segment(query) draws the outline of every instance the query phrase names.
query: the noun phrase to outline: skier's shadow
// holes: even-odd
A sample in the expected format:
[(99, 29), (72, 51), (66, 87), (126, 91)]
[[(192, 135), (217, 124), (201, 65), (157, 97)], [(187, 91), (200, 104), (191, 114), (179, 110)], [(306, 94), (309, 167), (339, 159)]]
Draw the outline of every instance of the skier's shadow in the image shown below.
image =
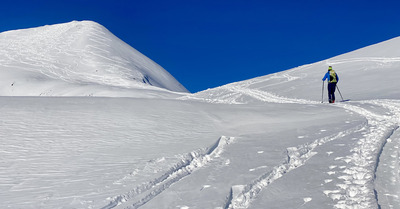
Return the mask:
[(346, 102), (351, 101), (351, 99), (348, 99), (344, 100), (339, 101), (341, 102)]

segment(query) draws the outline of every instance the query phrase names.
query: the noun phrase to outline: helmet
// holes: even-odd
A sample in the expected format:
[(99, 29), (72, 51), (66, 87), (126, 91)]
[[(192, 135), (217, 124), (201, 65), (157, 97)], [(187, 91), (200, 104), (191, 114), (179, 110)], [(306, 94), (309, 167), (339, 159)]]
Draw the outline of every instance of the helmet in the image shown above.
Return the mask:
[(332, 66), (330, 66), (329, 65), (328, 70), (332, 70)]

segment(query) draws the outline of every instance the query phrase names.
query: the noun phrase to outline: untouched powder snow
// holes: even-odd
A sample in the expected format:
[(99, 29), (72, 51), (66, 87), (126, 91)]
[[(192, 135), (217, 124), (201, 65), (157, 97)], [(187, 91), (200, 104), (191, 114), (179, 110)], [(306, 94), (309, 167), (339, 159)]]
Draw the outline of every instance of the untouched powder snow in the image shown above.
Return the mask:
[[(395, 82), (400, 73), (399, 37), (391, 40), (323, 61), (274, 74), (226, 85), (194, 94), (180, 94), (134, 82), (134, 87), (122, 87), (104, 80), (96, 85), (96, 90), (108, 90), (118, 95), (132, 95), (136, 98), (84, 97), (0, 97), (0, 208), (97, 208), (101, 209), (120, 208), (175, 208), (182, 209), (201, 208), (224, 209), (247, 208), (358, 209), (400, 209), (400, 160), (399, 156), (400, 136), (400, 106), (399, 83)], [(53, 70), (57, 76), (35, 72), (36, 77), (18, 64), (12, 72), (5, 70), (5, 76), (32, 79), (52, 78), (55, 86), (60, 85), (60, 79), (75, 92), (87, 92), (86, 87), (80, 86), (92, 76), (76, 76), (69, 71), (64, 76), (58, 67)], [(346, 102), (342, 102), (338, 91), (336, 104), (327, 104), (325, 86), (322, 104), (322, 78), (330, 64), (340, 76), (339, 88)], [(32, 92), (43, 92), (43, 86), (28, 82)], [(112, 72), (100, 72), (107, 78)], [(10, 87), (6, 85), (0, 91), (9, 91)], [(155, 96), (148, 98), (149, 88)], [(29, 56), (17, 63), (30, 60)], [(97, 62), (108, 62), (99, 57)], [(73, 94), (67, 89), (65, 95)], [(79, 85), (70, 87), (76, 81)], [(127, 81), (122, 79), (120, 85)]]
[[(142, 54), (119, 39), (102, 26), (91, 21), (74, 22), (0, 33), (0, 95), (8, 96), (133, 96), (142, 92), (139, 97), (149, 97), (156, 92), (167, 95), (174, 95), (168, 91), (187, 92), (185, 88), (160, 66)], [(169, 90), (164, 92), (161, 88)]]

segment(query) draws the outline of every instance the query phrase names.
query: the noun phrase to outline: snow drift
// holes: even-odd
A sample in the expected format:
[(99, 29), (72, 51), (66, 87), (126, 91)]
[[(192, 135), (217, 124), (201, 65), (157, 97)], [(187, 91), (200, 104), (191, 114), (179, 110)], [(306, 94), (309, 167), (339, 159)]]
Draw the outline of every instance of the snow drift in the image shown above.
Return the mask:
[(139, 95), (147, 97), (157, 94), (173, 95), (170, 91), (183, 92), (188, 92), (180, 83), (163, 68), (115, 36), (104, 27), (92, 21), (74, 21), (69, 23), (46, 26), (35, 28), (4, 32), (0, 34), (0, 95), (7, 96), (37, 96), (41, 95), (52, 96), (132, 96)]

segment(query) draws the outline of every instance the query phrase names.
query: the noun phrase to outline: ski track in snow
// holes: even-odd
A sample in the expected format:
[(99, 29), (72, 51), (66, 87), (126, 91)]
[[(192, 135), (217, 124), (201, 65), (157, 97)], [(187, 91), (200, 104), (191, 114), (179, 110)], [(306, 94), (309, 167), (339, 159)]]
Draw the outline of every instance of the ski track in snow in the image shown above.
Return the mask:
[[(375, 173), (378, 166), (379, 157), (387, 140), (394, 132), (398, 128), (400, 121), (400, 102), (393, 100), (377, 100), (373, 101), (368, 101), (341, 103), (334, 104), (335, 107), (342, 108), (356, 113), (366, 118), (367, 123), (360, 127), (356, 127), (325, 138), (315, 140), (313, 143), (287, 148), (287, 159), (283, 164), (275, 166), (272, 171), (268, 172), (246, 185), (233, 185), (227, 203), (223, 208), (248, 208), (257, 195), (270, 184), (274, 181), (282, 177), (287, 173), (305, 164), (305, 162), (314, 156), (313, 150), (318, 146), (353, 133), (363, 131), (363, 138), (358, 141), (358, 146), (351, 150), (351, 155), (342, 157), (338, 159), (347, 163), (347, 166), (343, 168), (337, 175), (344, 184), (337, 184), (337, 189), (330, 191), (324, 191), (325, 195), (333, 200), (335, 208), (380, 208), (378, 201), (378, 194), (374, 187)], [(249, 88), (253, 81), (229, 84), (215, 89), (211, 91), (205, 91), (192, 96), (187, 96), (180, 99), (195, 99), (213, 103), (244, 104), (240, 101), (240, 97), (247, 96), (263, 102), (276, 103), (314, 104), (320, 104), (320, 102), (300, 99), (285, 98), (274, 94), (256, 89)], [(363, 105), (375, 105), (390, 111), (392, 115), (383, 115), (375, 113), (361, 107)], [(399, 59), (377, 59), (369, 58), (367, 59), (376, 62), (387, 62), (400, 61)], [(364, 57), (362, 60), (356, 59), (335, 61), (336, 64), (343, 62), (365, 61)], [(286, 77), (289, 81), (297, 78)]]
[(183, 178), (189, 175), (199, 169), (205, 166), (214, 159), (219, 157), (224, 150), (226, 146), (230, 144), (234, 141), (234, 137), (229, 137), (222, 136), (218, 140), (214, 145), (209, 148), (198, 151), (194, 151), (190, 153), (178, 163), (167, 172), (157, 178), (153, 180), (143, 184), (135, 188), (127, 193), (116, 196), (110, 199), (110, 203), (101, 209), (107, 209), (114, 208), (118, 206), (118, 208), (138, 208), (150, 201), (165, 190), (169, 188), (173, 184), (179, 181)]
[(337, 60), (333, 59), (334, 60), (328, 60), (330, 66), (331, 65), (335, 65), (347, 63), (354, 62), (372, 62), (385, 63), (400, 62), (400, 58), (398, 57), (389, 58), (377, 57), (363, 57), (359, 58), (341, 59)]
[[(217, 93), (210, 93), (206, 91), (198, 93), (194, 95), (189, 95), (179, 98), (185, 100), (193, 99), (212, 103), (233, 104), (244, 104), (240, 99), (241, 97), (246, 96), (253, 98), (260, 101), (274, 103), (281, 103), (304, 104), (319, 104), (319, 102), (309, 100), (288, 98), (276, 95), (262, 90), (254, 89), (249, 88), (250, 85), (255, 84), (251, 81), (249, 81), (239, 85), (235, 83), (219, 87), (215, 89)], [(296, 78), (288, 78), (288, 80), (294, 79)], [(285, 78), (289, 77), (287, 74)]]

